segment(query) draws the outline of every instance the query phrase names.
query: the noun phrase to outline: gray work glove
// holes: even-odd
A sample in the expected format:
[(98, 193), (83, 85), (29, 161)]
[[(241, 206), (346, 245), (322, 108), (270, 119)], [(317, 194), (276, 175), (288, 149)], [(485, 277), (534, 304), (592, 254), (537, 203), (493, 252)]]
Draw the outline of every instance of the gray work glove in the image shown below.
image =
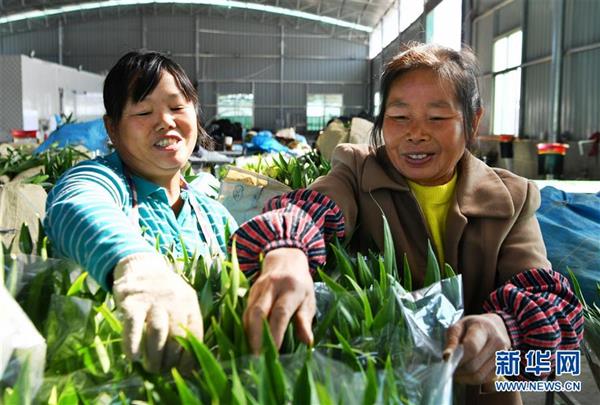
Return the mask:
[(116, 303), (123, 315), (123, 346), (126, 356), (133, 360), (142, 360), (145, 368), (152, 373), (178, 366), (189, 368), (193, 362), (189, 353), (184, 353), (183, 349), (172, 337), (185, 335), (184, 327), (201, 340), (203, 336), (203, 323), (196, 292), (190, 285), (185, 282), (159, 254), (151, 253), (141, 253), (131, 255), (119, 261), (113, 273), (114, 277), (113, 292)]

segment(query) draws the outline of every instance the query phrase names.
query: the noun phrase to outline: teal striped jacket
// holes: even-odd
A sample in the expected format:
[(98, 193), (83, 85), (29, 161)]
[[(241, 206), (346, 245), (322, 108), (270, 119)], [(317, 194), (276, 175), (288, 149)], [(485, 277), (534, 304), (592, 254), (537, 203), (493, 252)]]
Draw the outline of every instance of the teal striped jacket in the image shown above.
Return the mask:
[(134, 253), (155, 252), (157, 239), (162, 253), (173, 252), (176, 258), (183, 256), (184, 245), (188, 254), (198, 253), (204, 255), (209, 253), (208, 245), (189, 202), (189, 198), (195, 198), (201, 211), (206, 215), (222, 251), (226, 252), (225, 228), (228, 222), (232, 233), (237, 227), (235, 220), (221, 204), (192, 188), (180, 192), (185, 204), (177, 217), (169, 205), (165, 189), (138, 176), (132, 176), (137, 193), (139, 216), (139, 227), (132, 224), (132, 192), (123, 171), (122, 161), (116, 152), (104, 157), (82, 162), (65, 173), (48, 195), (44, 227), (56, 254), (73, 260), (86, 269), (106, 290), (111, 288), (112, 271), (119, 260)]

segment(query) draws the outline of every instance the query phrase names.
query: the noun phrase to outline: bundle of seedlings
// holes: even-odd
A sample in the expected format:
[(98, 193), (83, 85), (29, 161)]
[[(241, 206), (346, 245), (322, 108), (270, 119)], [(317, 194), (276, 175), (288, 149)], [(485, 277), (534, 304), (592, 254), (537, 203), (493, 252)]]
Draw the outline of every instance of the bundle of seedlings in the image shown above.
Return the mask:
[(47, 191), (51, 189), (58, 179), (62, 174), (77, 163), (90, 158), (88, 154), (77, 148), (70, 146), (62, 148), (52, 147), (40, 153), (32, 153), (26, 148), (7, 148), (5, 152), (0, 157), (0, 176), (6, 176), (7, 180), (11, 180), (25, 172), (33, 172), (23, 181), (42, 185)]
[(186, 403), (279, 404), (283, 403), (322, 404), (346, 403), (351, 404), (451, 404), (452, 374), (459, 360), (459, 354), (447, 362), (442, 360), (445, 329), (462, 315), (462, 282), (447, 265), (440, 269), (432, 249), (429, 249), (424, 288), (413, 292), (407, 258), (400, 267), (396, 262), (390, 230), (385, 220), (385, 248), (383, 254), (352, 255), (337, 241), (329, 246), (331, 261), (314, 277), (318, 309), (313, 326), (314, 344), (310, 348), (296, 340), (293, 325), (289, 326), (281, 349), (277, 350), (265, 323), (262, 350), (259, 356), (251, 355), (242, 322), (250, 284), (238, 266), (235, 248), (228, 259), (208, 264), (198, 255), (171, 258), (182, 277), (196, 289), (204, 320), (205, 334), (203, 343), (191, 335), (179, 339), (180, 344), (194, 355), (197, 363), (193, 370), (173, 370), (159, 375), (146, 373), (140, 364), (128, 362), (121, 349), (122, 326), (111, 295), (103, 290), (73, 263), (50, 258), (45, 237), (33, 243), (24, 236), (19, 242), (30, 255), (6, 256), (1, 268), (6, 285), (46, 341), (47, 347), (43, 380), (30, 372), (39, 358), (30, 358), (20, 363), (8, 382), (0, 377), (0, 390), (4, 403), (94, 404), (99, 403)]
[(319, 177), (328, 173), (331, 169), (330, 163), (326, 160), (316, 151), (315, 151), (296, 157), (284, 155), (280, 153), (276, 156), (268, 155), (266, 157), (258, 156), (254, 162), (248, 162), (242, 166), (244, 169), (268, 176), (294, 189), (305, 188), (312, 183)]

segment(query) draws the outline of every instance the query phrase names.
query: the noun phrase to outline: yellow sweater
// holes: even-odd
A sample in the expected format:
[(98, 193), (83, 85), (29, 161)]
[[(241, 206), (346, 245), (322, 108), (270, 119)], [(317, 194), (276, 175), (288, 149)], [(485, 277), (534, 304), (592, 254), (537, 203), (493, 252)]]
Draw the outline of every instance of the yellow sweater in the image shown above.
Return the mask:
[(443, 239), (446, 229), (446, 219), (451, 199), (455, 189), (457, 176), (456, 171), (451, 180), (446, 184), (435, 186), (423, 186), (411, 181), (408, 181), (409, 186), (419, 205), (425, 217), (429, 231), (433, 239), (432, 241), (438, 256), (441, 266), (445, 263), (445, 257)]

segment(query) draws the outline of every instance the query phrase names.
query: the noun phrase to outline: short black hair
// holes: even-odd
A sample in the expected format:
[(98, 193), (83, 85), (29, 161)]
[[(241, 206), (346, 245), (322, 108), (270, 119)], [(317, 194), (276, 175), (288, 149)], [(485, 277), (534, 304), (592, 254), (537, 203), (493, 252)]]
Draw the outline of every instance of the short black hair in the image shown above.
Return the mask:
[(479, 70), (478, 64), (475, 56), (471, 50), (465, 47), (459, 51), (446, 47), (434, 44), (424, 44), (416, 42), (410, 42), (405, 45), (405, 49), (392, 59), (386, 66), (382, 75), (380, 87), (381, 101), (381, 107), (373, 128), (371, 138), (371, 144), (375, 147), (383, 146), (383, 123), (386, 111), (386, 105), (390, 90), (394, 82), (407, 73), (414, 70), (423, 68), (430, 69), (442, 80), (448, 83), (452, 86), (456, 98), (463, 112), (463, 128), (467, 146), (471, 146), (477, 129), (473, 127), (473, 122), (477, 112), (481, 110), (482, 104), (477, 81)]
[(186, 99), (194, 104), (198, 120), (198, 143), (203, 146), (210, 146), (212, 142), (206, 132), (202, 127), (199, 119), (200, 115), (198, 93), (184, 70), (179, 64), (160, 52), (141, 50), (127, 52), (110, 70), (104, 82), (103, 93), (103, 98), (106, 114), (115, 126), (119, 123), (128, 100), (136, 103), (141, 101), (155, 89), (165, 71), (172, 75), (178, 88)]

